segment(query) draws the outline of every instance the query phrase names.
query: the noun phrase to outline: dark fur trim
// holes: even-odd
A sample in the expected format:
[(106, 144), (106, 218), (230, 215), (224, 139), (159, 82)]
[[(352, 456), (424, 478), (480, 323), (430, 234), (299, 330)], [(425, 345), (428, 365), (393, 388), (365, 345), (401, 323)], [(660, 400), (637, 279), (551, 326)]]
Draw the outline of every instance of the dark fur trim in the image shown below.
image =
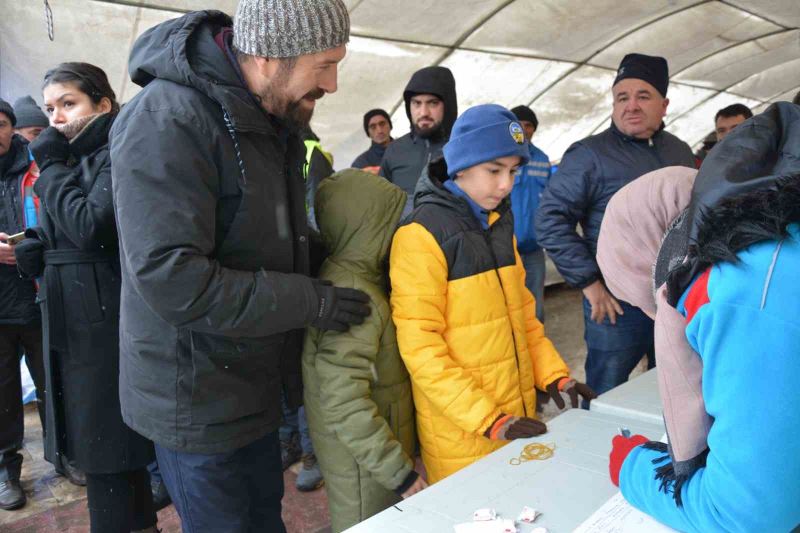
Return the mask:
[(779, 240), (786, 237), (788, 224), (800, 221), (800, 173), (778, 179), (770, 188), (751, 191), (724, 200), (716, 207), (702, 214), (702, 221), (699, 227), (697, 242), (692, 246), (694, 256), (706, 267), (724, 261), (738, 263), (737, 253), (759, 242), (771, 240)]

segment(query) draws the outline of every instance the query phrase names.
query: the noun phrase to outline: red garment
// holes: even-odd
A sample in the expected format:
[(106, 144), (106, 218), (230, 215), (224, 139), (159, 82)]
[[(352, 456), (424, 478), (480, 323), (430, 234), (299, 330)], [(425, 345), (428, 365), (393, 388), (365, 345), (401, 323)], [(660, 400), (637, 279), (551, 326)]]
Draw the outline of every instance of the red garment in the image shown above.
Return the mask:
[(625, 460), (633, 448), (649, 442), (649, 439), (641, 435), (635, 435), (629, 438), (617, 434), (612, 440), (612, 449), (610, 454), (609, 471), (611, 480), (614, 485), (619, 487), (619, 477), (622, 466)]

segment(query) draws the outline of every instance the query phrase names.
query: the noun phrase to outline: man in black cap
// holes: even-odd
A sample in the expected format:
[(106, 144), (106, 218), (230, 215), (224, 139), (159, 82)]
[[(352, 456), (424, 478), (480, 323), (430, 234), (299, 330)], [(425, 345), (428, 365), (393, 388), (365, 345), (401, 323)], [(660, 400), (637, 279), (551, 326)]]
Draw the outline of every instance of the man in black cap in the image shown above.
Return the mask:
[(0, 183), (3, 193), (0, 199), (0, 509), (13, 510), (25, 505), (26, 497), (20, 485), (21, 468), (23, 457), (19, 452), (22, 447), (24, 432), (20, 362), (20, 353), (25, 352), (27, 365), (36, 386), (40, 420), (44, 422), (44, 373), (42, 350), (41, 316), (36, 300), (36, 289), (33, 282), (21, 278), (16, 268), (15, 244), (8, 242), (9, 236), (23, 232), (27, 226), (35, 225), (35, 204), (32, 193), (36, 172), (29, 156), (26, 139), (14, 134), (14, 128), (18, 123), (13, 108), (0, 98)]
[[(663, 167), (676, 165), (694, 167), (693, 153), (687, 144), (664, 130), (663, 120), (669, 104), (667, 97), (669, 76), (666, 58), (629, 53), (623, 59), (612, 87), (613, 102), (612, 123), (607, 130), (573, 144), (567, 151), (543, 195), (536, 218), (536, 234), (566, 281), (582, 290), (586, 341), (588, 349), (586, 364), (587, 384), (600, 394), (624, 382), (643, 356), (647, 354), (649, 366), (654, 366), (653, 323), (641, 310), (614, 298), (607, 289), (595, 259), (599, 230), (608, 201), (623, 186), (644, 174)], [(579, 223), (582, 228), (582, 235), (575, 230)]]
[(408, 202), (404, 214), (408, 214), (413, 206), (414, 191), (423, 170), (429, 162), (441, 156), (442, 147), (449, 139), (451, 128), (458, 115), (455, 80), (451, 71), (447, 67), (434, 66), (423, 68), (413, 74), (404, 91), (403, 95), (407, 115), (411, 124), (411, 132), (393, 142), (387, 149), (381, 164), (380, 175), (404, 190), (408, 196)]
[(43, 130), (49, 126), (49, 121), (47, 117), (31, 96), (25, 96), (16, 100), (14, 104), (14, 110), (17, 120), (15, 127), (15, 133), (25, 138), (28, 142), (32, 142)]
[(391, 119), (388, 113), (382, 109), (372, 109), (365, 114), (363, 118), (363, 125), (366, 135), (371, 139), (372, 143), (369, 149), (358, 156), (353, 162), (351, 167), (361, 169), (378, 175), (381, 163), (387, 147), (392, 141), (391, 132), (393, 127)]

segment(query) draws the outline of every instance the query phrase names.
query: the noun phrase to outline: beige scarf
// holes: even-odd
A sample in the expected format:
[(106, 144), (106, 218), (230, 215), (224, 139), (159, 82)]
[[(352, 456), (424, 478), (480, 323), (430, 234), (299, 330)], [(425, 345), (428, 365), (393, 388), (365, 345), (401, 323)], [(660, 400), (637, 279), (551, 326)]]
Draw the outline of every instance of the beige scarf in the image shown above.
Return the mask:
[(92, 122), (104, 114), (98, 113), (85, 116), (64, 124), (55, 125), (54, 127), (61, 133), (71, 142)]

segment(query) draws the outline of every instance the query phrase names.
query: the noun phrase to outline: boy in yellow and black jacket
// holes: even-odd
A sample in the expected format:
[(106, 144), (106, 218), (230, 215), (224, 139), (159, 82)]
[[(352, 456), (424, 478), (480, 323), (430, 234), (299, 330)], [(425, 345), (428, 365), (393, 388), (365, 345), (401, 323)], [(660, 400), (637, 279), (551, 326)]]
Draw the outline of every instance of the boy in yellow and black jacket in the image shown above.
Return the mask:
[(508, 198), (517, 168), (529, 159), (522, 128), (512, 113), (497, 104), (471, 107), (456, 121), (442, 159), (430, 163), (416, 190), (414, 212), (405, 219), (393, 238), (390, 260), (392, 318), (396, 325), (400, 352), (411, 376), (422, 455), (430, 482), (436, 482), (503, 446), (509, 440), (534, 436), (547, 432), (544, 424), (535, 419), (535, 388), (548, 392), (559, 407), (565, 406), (559, 392), (567, 392), (576, 407), (579, 394), (588, 400), (595, 396), (589, 388), (569, 378), (569, 371), (536, 318), (534, 298), (524, 285), (525, 273), (514, 241), (514, 223)]

